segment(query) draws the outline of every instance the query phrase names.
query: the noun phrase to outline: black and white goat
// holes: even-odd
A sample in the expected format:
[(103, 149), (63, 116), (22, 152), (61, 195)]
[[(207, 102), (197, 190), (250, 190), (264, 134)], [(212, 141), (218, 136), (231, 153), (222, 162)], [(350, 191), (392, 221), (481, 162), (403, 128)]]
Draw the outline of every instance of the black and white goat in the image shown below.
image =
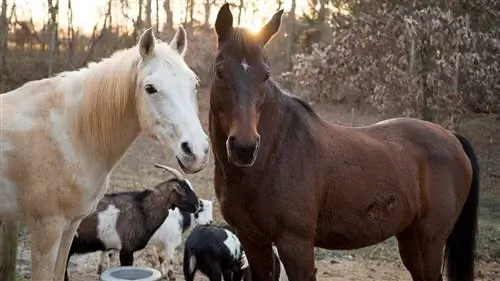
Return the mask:
[(210, 281), (220, 281), (222, 277), (227, 281), (240, 281), (245, 275), (245, 280), (248, 280), (249, 269), (248, 262), (240, 242), (236, 235), (231, 231), (229, 226), (204, 225), (200, 225), (195, 227), (186, 240), (184, 249), (183, 266), (184, 277), (186, 281), (193, 281), (195, 274), (198, 270), (208, 277)]
[(160, 270), (163, 276), (167, 276), (171, 280), (175, 280), (173, 269), (173, 264), (176, 250), (182, 242), (182, 235), (191, 228), (197, 225), (211, 224), (213, 221), (213, 200), (200, 199), (200, 209), (195, 213), (190, 213), (181, 211), (177, 208), (171, 211), (168, 216), (160, 227), (151, 238), (148, 244), (152, 246), (155, 251), (158, 258)]
[[(183, 266), (184, 277), (186, 281), (193, 281), (195, 274), (198, 270), (208, 277), (210, 281), (220, 281), (222, 276), (224, 281), (240, 281), (242, 278), (246, 281), (251, 281), (251, 276), (248, 261), (242, 246), (233, 229), (228, 225), (223, 226), (209, 225), (201, 225), (194, 228), (186, 240), (184, 251)], [(284, 267), (279, 258), (278, 252), (274, 244), (272, 247), (275, 272), (275, 281), (288, 281)]]
[[(70, 250), (69, 258), (72, 254), (81, 254), (102, 251), (101, 261), (108, 259), (107, 251), (114, 250), (119, 251), (120, 265), (125, 266), (133, 266), (133, 253), (144, 248), (152, 236), (165, 220), (170, 210), (176, 207), (183, 211), (193, 213), (197, 211), (200, 205), (199, 200), (191, 184), (179, 171), (166, 166), (155, 164), (155, 166), (171, 173), (175, 177), (160, 183), (153, 188), (142, 191), (135, 191), (106, 194), (98, 204), (96, 210), (82, 221), (73, 240)], [(98, 270), (98, 274), (102, 273), (104, 266), (101, 262)], [(68, 281), (67, 269), (64, 281)]]

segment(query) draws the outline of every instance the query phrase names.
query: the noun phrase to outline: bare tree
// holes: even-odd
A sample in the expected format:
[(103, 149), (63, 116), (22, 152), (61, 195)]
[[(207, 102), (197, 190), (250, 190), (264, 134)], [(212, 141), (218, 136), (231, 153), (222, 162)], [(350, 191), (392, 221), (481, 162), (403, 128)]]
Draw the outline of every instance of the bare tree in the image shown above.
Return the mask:
[(3, 85), (4, 77), (3, 77), (6, 70), (7, 43), (8, 33), (7, 10), (7, 0), (2, 0), (0, 19), (0, 49), (1, 53), (0, 62), (1, 63), (0, 68), (0, 79), (2, 82), (1, 88), (0, 89), (2, 93), (3, 91), (4, 86)]
[(204, 27), (205, 29), (209, 29), (210, 25), (210, 19), (211, 7), (216, 4), (217, 1), (215, 0), (205, 0), (204, 3), (204, 7), (205, 11), (204, 16)]
[(186, 0), (185, 13), (184, 21), (183, 21), (185, 25), (192, 26), (194, 22), (194, 11), (195, 1), (193, 0)]
[(318, 20), (322, 23), (327, 19), (328, 15), (328, 9), (327, 7), (329, 3), (329, 0), (319, 0), (320, 6), (318, 16)]
[(286, 66), (289, 71), (293, 68), (293, 62), (292, 57), (294, 52), (293, 48), (294, 44), (295, 26), (296, 17), (295, 13), (296, 7), (296, 0), (292, 0), (291, 5), (291, 9), (288, 16), (288, 23), (289, 21), (287, 35), (286, 58)]
[(0, 242), (2, 251), (1, 255), (0, 276), (0, 280), (16, 280), (16, 259), (17, 255), (18, 235), (18, 227), (17, 222), (8, 220), (10, 221), (1, 222), (0, 232), (1, 230), (1, 238)]
[(155, 0), (156, 8), (156, 32), (159, 33), (160, 31), (159, 13), (159, 0)]
[[(113, 1), (111, 0), (109, 0), (108, 3), (107, 12), (109, 15), (108, 25), (110, 30), (111, 30), (113, 25), (112, 10), (112, 5)], [(69, 1), (71, 0), (67, 0)]]
[(150, 28), (152, 25), (152, 0), (146, 0), (145, 12), (146, 14), (145, 24), (146, 28)]
[(143, 0), (139, 0), (138, 2), (137, 0), (138, 6), (138, 12), (137, 17), (135, 21), (133, 33), (133, 37), (135, 41), (136, 39), (134, 38), (137, 38), (139, 30), (141, 30), (143, 26), (142, 14), (143, 12), (142, 7), (143, 9)]
[(52, 75), (54, 59), (57, 51), (58, 45), (58, 20), (59, 4), (59, 0), (57, 0), (54, 2), (51, 0), (47, 0), (48, 4), (48, 12), (50, 17), (48, 25), (51, 31), (49, 55), (49, 65), (48, 76)]
[(239, 9), (237, 22), (239, 26), (241, 23), (241, 17), (243, 12), (244, 4), (244, 0), (240, 0), (239, 3), (238, 9)]
[(72, 0), (68, 0), (67, 11), (67, 17), (68, 21), (67, 26), (67, 34), (68, 54), (68, 60), (70, 65), (73, 65), (73, 62), (75, 33), (73, 25), (73, 17)]
[(171, 4), (170, 0), (165, 0), (163, 6), (165, 11), (166, 17), (166, 28), (169, 29), (173, 29), (173, 14), (171, 8)]
[(283, 4), (283, 0), (277, 0), (278, 8), (277, 7), (278, 10), (282, 9), (284, 2)]
[(3, 77), (6, 72), (7, 65), (6, 64), (5, 59), (7, 56), (7, 46), (9, 31), (9, 23), (7, 17), (7, 0), (2, 0), (2, 11), (0, 15), (0, 53), (2, 54), (0, 58), (0, 81), (2, 81), (0, 89), (0, 92), (3, 92), (4, 88), (4, 77)]

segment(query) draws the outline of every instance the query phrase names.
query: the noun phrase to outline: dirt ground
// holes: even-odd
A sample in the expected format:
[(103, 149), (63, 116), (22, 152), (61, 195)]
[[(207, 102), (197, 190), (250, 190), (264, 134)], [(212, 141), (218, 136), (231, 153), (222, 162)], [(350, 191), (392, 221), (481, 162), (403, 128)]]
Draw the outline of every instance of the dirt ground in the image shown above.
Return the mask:
[[(141, 136), (114, 171), (109, 192), (130, 189), (141, 189), (149, 187), (158, 182), (165, 176), (151, 165), (156, 162), (167, 164), (177, 168), (172, 156)], [(317, 274), (319, 281), (375, 280), (403, 281), (412, 279), (398, 258), (393, 262), (371, 260), (346, 256), (337, 258), (328, 257), (316, 260)], [(491, 148), (491, 138), (500, 141), (500, 120), (488, 123), (483, 122), (481, 118), (475, 118), (458, 131), (470, 134), (478, 154), (483, 155), (482, 160), (489, 158), (492, 164), (481, 163), (494, 173), (500, 171), (500, 143)], [(334, 123), (352, 125), (359, 125), (370, 124), (385, 118), (366, 111), (364, 112), (354, 111), (344, 106), (322, 105), (314, 105), (315, 109), (325, 118)], [(99, 254), (95, 253), (88, 255), (76, 256), (71, 259), (69, 267), (71, 281), (88, 281), (99, 280), (96, 273)], [(195, 186), (199, 197), (208, 199), (213, 197), (212, 178), (213, 165), (212, 160), (210, 167), (197, 174), (188, 176)], [(476, 280), (485, 281), (500, 280), (500, 263), (479, 262)], [(24, 277), (29, 277), (30, 266), (29, 249), (24, 235), (19, 247), (19, 273)], [(135, 264), (156, 267), (150, 248), (135, 254)], [(206, 92), (200, 92), (200, 112), (205, 128), (208, 129), (207, 120), (208, 98)], [(491, 178), (486, 185), (491, 187), (489, 192), (500, 196), (500, 179)], [(174, 269), (178, 280), (183, 280), (181, 263), (179, 257)], [(215, 213), (216, 221), (222, 221), (217, 205), (215, 205)], [(199, 275), (197, 280), (208, 280)], [(496, 124), (496, 126), (491, 126), (486, 124)], [(118, 265), (117, 260), (113, 264)], [(499, 223), (494, 227), (498, 227)]]

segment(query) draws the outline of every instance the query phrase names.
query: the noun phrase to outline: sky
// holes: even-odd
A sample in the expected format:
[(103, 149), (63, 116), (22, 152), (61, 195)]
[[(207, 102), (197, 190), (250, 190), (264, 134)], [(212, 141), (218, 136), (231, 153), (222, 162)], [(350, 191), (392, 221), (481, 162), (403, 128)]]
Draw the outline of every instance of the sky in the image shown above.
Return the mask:
[[(79, 28), (86, 33), (91, 33), (95, 24), (101, 22), (104, 18), (104, 13), (107, 0), (72, 0), (74, 26)], [(276, 0), (256, 0), (259, 4), (250, 5), (242, 17), (241, 25), (248, 27), (256, 32), (276, 11), (277, 7)], [(31, 16), (36, 24), (40, 24), (47, 21), (47, 0), (15, 0), (18, 18), (25, 19)], [(183, 17), (185, 10), (183, 6), (186, 0), (171, 0), (174, 17), (174, 24), (179, 23)], [(59, 16), (60, 27), (65, 28), (67, 21), (67, 10), (68, 0), (59, 0), (60, 11)], [(307, 0), (296, 0), (297, 10), (298, 14), (307, 9)], [(210, 23), (213, 24), (220, 5), (213, 7), (211, 12)], [(160, 0), (160, 14), (159, 16), (161, 24), (165, 22), (165, 15), (163, 9), (163, 0)], [(204, 0), (194, 0), (198, 3), (196, 8), (201, 13), (203, 10), (203, 5)], [(284, 10), (289, 12), (291, 4), (291, 0), (284, 0)], [(117, 11), (114, 20), (118, 21), (124, 19), (121, 12)], [(130, 7), (130, 15), (136, 15), (137, 7)], [(236, 21), (238, 11), (234, 7), (232, 11)], [(194, 16), (201, 21), (203, 18), (202, 13)], [(155, 4), (156, 0), (153, 0), (153, 13), (156, 9)], [(239, 3), (239, 1), (235, 0), (227, 2)], [(155, 14), (153, 14), (153, 23), (155, 21)], [(114, 0), (117, 5), (120, 1)], [(256, 13), (251, 12), (255, 9)], [(15, 1), (11, 0), (10, 4)], [(135, 2), (129, 0), (130, 3)], [(133, 24), (129, 21), (129, 25)], [(247, 0), (244, 2), (251, 2)]]

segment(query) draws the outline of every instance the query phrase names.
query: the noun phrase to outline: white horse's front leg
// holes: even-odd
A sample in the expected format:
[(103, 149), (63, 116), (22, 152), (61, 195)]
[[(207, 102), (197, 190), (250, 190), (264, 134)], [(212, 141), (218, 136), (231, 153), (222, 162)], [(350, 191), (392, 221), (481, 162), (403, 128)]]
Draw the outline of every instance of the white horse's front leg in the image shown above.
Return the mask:
[(27, 227), (31, 237), (32, 278), (33, 281), (60, 281), (63, 279), (55, 279), (54, 272), (57, 257), (59, 248), (65, 228), (67, 224), (67, 220), (62, 217), (50, 217), (48, 218), (32, 216), (27, 216)]
[(64, 280), (65, 273), (67, 269), (68, 257), (71, 245), (81, 220), (68, 221), (68, 219), (66, 228), (64, 232), (59, 246), (58, 255), (55, 267), (54, 275), (56, 278), (56, 280)]

